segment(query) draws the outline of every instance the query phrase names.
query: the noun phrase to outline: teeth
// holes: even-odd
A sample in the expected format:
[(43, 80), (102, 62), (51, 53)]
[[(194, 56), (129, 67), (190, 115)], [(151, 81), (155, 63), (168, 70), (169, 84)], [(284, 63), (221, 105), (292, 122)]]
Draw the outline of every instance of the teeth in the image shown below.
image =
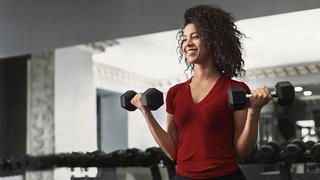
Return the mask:
[(187, 54), (192, 54), (196, 52), (196, 50), (189, 50), (188, 49)]

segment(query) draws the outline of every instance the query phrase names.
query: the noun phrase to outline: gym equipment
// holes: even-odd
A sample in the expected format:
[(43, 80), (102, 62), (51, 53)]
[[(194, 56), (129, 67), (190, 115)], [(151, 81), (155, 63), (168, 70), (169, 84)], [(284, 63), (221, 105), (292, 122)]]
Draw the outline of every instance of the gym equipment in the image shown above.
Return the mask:
[(239, 161), (240, 164), (249, 164), (256, 163), (256, 158), (255, 160), (256, 154), (258, 151), (258, 149), (256, 145), (250, 154), (246, 159), (240, 160)]
[(313, 160), (317, 162), (320, 162), (320, 141), (316, 142), (318, 143), (315, 143), (311, 149), (311, 153), (312, 159)]
[(305, 143), (307, 150), (311, 150), (312, 148), (316, 143), (313, 141), (310, 140)]
[(292, 180), (292, 177), (290, 169), (290, 164), (285, 163), (281, 163), (279, 166), (280, 174), (280, 179), (283, 180)]
[[(228, 95), (228, 104), (229, 106), (233, 111), (240, 110), (244, 109), (246, 106), (247, 98), (251, 98), (251, 94), (246, 94), (245, 90), (240, 86), (236, 86), (236, 87), (230, 87), (227, 93)], [(289, 105), (294, 102), (295, 97), (295, 93), (293, 85), (288, 81), (283, 81), (285, 82), (278, 82), (275, 86), (276, 91), (275, 92), (271, 92), (272, 97), (277, 97), (278, 99), (278, 103), (281, 105)]]
[(314, 141), (308, 140), (310, 141), (305, 142), (305, 145), (306, 149), (304, 154), (302, 158), (302, 161), (305, 162), (312, 162), (313, 160), (312, 154), (311, 151), (313, 147), (316, 143)]
[(260, 163), (273, 163), (277, 162), (280, 151), (280, 149), (279, 145), (274, 142), (270, 141), (262, 145), (258, 151), (257, 152), (255, 156), (256, 161)]
[(175, 168), (176, 164), (177, 163), (173, 161), (160, 149), (162, 148), (153, 147), (151, 148), (146, 149), (146, 152), (148, 152), (152, 154), (152, 158), (155, 159), (160, 159), (165, 167), (166, 167), (169, 177), (169, 179), (173, 179), (176, 174)]
[[(81, 178), (73, 177), (70, 179), (102, 179), (110, 179), (110, 174), (118, 167), (141, 167), (150, 168), (153, 180), (161, 180), (161, 174), (159, 168), (159, 164), (162, 164), (162, 167), (166, 167), (168, 171), (169, 178), (172, 179), (175, 174), (175, 163), (169, 159), (161, 149), (156, 147), (150, 147), (145, 152), (135, 148), (127, 149), (123, 149), (117, 150), (107, 154), (102, 151), (98, 150), (93, 152), (86, 152), (88, 153), (81, 152), (63, 153), (59, 154), (35, 156), (26, 155), (8, 158), (0, 158), (0, 171), (17, 171), (21, 170), (34, 171), (44, 170), (63, 167), (68, 167), (72, 169), (77, 167), (82, 168), (95, 167), (99, 168), (100, 173), (97, 177), (93, 178), (85, 177)], [(113, 169), (108, 174), (108, 170)]]
[[(163, 99), (163, 93), (160, 91), (154, 88), (148, 88), (142, 95), (142, 106), (149, 110), (156, 110), (164, 104)], [(132, 98), (138, 93), (134, 92), (136, 91), (130, 90), (120, 96), (121, 107), (129, 111), (135, 111), (137, 108), (132, 104), (131, 103)]]
[(298, 139), (295, 138), (288, 141), (290, 142), (285, 146), (281, 155), (281, 159), (285, 162), (288, 163), (292, 163), (297, 162), (301, 160), (303, 155), (304, 154), (306, 149), (306, 145), (301, 141)]

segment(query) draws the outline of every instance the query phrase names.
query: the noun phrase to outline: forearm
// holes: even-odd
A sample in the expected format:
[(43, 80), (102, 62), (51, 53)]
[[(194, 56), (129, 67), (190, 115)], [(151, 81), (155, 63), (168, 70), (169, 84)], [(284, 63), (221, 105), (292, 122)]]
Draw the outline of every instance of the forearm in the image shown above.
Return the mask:
[(146, 120), (151, 133), (157, 143), (161, 148), (168, 156), (170, 159), (174, 160), (176, 159), (177, 147), (173, 139), (159, 124), (154, 117), (150, 111), (143, 111), (142, 113)]
[(260, 113), (260, 110), (253, 110), (249, 108), (247, 114), (247, 118), (245, 126), (243, 130), (236, 143), (236, 149), (239, 159), (244, 159), (248, 157), (255, 146), (256, 144), (258, 133), (258, 121)]

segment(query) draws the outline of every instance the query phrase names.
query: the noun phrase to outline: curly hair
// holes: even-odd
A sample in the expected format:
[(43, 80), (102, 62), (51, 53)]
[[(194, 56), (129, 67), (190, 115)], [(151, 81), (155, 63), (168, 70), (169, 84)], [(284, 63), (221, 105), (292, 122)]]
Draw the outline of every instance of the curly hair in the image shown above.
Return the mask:
[[(177, 35), (178, 45), (177, 49), (179, 54), (179, 64), (181, 62), (184, 56), (182, 47), (183, 39), (183, 30), (188, 24), (193, 23), (196, 27), (201, 36), (200, 40), (205, 43), (211, 54), (213, 58), (213, 62), (218, 71), (225, 76), (230, 78), (235, 77), (237, 78), (245, 76), (245, 71), (243, 68), (244, 64), (244, 60), (242, 58), (242, 44), (240, 40), (243, 37), (247, 37), (239, 31), (234, 23), (235, 20), (232, 14), (226, 12), (216, 5), (198, 5), (187, 9), (184, 15), (184, 24), (182, 29), (178, 31)], [(194, 69), (194, 65), (189, 63), (185, 57), (184, 59), (187, 66), (186, 72), (190, 67), (193, 74)]]

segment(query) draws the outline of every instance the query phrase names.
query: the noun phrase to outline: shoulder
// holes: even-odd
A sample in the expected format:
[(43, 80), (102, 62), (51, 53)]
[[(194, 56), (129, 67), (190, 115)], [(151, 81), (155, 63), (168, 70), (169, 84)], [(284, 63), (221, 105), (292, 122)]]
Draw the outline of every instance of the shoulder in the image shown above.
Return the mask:
[(230, 79), (232, 84), (234, 85), (241, 86), (246, 86), (248, 85), (244, 82), (232, 79)]
[(175, 86), (170, 87), (167, 93), (168, 95), (173, 96), (178, 92), (182, 92), (181, 91), (185, 86), (189, 80), (186, 81), (181, 83), (180, 83), (173, 85)]
[(243, 87), (246, 91), (248, 93), (250, 93), (250, 89), (246, 83), (239, 80), (232, 79), (224, 76), (225, 79), (230, 82), (230, 86), (235, 87), (235, 86), (239, 86)]
[(185, 85), (189, 80), (186, 81), (181, 83), (176, 84), (173, 86), (169, 88), (168, 92), (171, 91), (171, 92), (179, 90), (183, 88), (184, 88)]

